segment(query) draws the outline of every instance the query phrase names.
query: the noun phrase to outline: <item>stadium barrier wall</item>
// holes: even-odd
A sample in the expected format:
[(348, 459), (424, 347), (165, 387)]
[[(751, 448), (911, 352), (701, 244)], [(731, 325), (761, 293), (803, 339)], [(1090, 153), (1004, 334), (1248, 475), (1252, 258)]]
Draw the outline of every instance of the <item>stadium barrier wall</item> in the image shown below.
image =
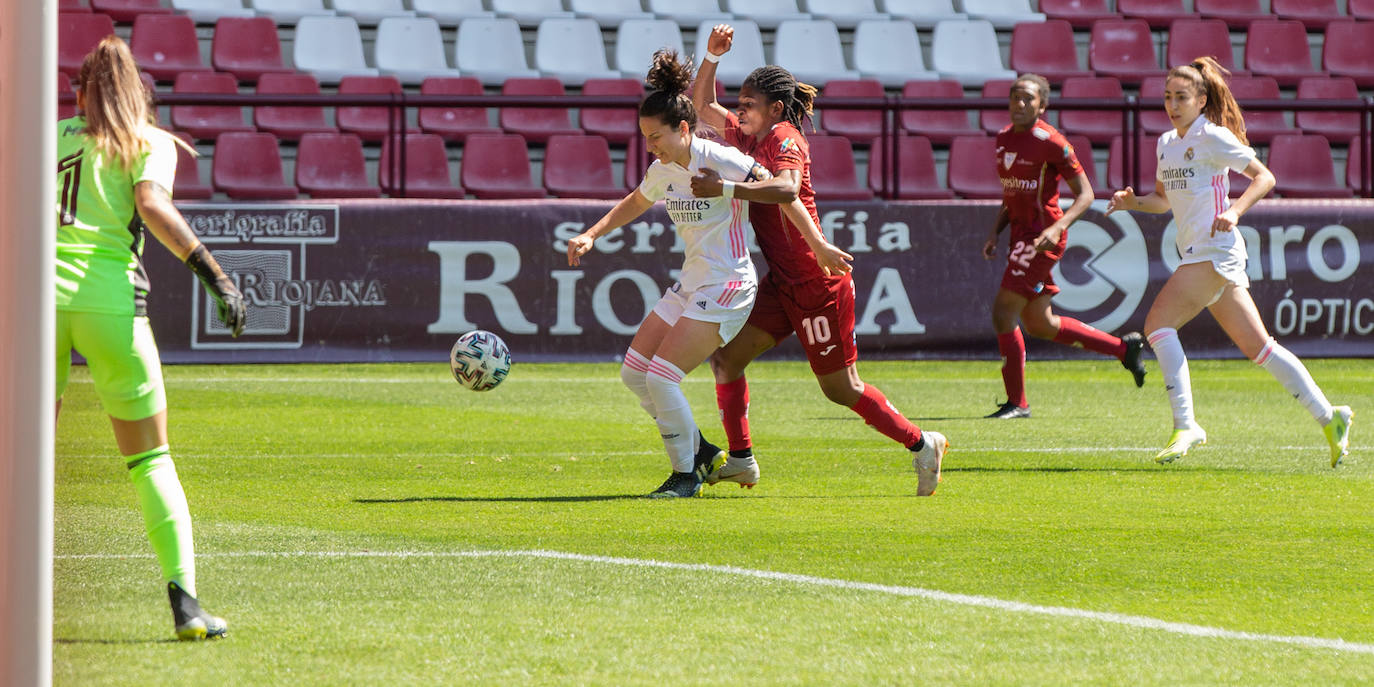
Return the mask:
[[(166, 251), (153, 246), (144, 257), (154, 284), (149, 309), (163, 358), (170, 363), (225, 363), (442, 361), (456, 336), (476, 327), (497, 332), (509, 343), (516, 361), (617, 361), (637, 326), (675, 276), (683, 251), (660, 204), (637, 221), (600, 239), (578, 269), (567, 266), (564, 243), (613, 206), (607, 201), (378, 201), (182, 204), (181, 211), (249, 298), (248, 324), (241, 338), (230, 339), (195, 278)], [(986, 262), (979, 253), (996, 214), (996, 201), (822, 203), (822, 229), (838, 246), (854, 255), (857, 335), (864, 359), (997, 359), (989, 312), (1008, 253), (1004, 244), (996, 260)], [(1253, 293), (1267, 328), (1297, 354), (1311, 357), (1374, 357), (1374, 205), (1366, 201), (1262, 201), (1243, 218)], [(1062, 289), (1054, 308), (1112, 333), (1140, 330), (1151, 301), (1178, 262), (1171, 215), (1105, 214), (1100, 200), (1069, 231), (1069, 248), (1054, 277)], [(1205, 314), (1183, 329), (1183, 342), (1193, 357), (1240, 357), (1215, 322)], [(1073, 349), (1032, 340), (1031, 357), (1092, 357)], [(769, 356), (798, 359), (801, 351), (793, 340)]]

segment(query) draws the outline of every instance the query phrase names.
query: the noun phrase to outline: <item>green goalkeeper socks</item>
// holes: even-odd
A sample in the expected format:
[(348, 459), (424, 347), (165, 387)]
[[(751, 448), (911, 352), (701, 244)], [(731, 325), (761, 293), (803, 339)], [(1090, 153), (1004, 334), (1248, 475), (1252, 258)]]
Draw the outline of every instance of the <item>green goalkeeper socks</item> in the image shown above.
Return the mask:
[(138, 494), (149, 540), (157, 557), (166, 581), (174, 582), (193, 598), (196, 594), (194, 556), (191, 521), (188, 505), (167, 444), (149, 451), (125, 457), (131, 479)]

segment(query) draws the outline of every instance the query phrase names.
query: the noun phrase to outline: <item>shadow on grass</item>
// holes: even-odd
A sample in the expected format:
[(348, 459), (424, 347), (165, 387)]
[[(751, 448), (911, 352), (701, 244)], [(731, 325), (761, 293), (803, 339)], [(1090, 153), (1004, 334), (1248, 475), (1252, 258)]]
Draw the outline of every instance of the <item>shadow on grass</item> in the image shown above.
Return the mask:
[(152, 639), (99, 639), (77, 638), (53, 638), (53, 644), (78, 645), (140, 645), (170, 643), (180, 643), (180, 641), (174, 638)]
[(493, 503), (507, 502), (512, 503), (546, 503), (610, 501), (636, 499), (644, 499), (644, 494), (622, 494), (618, 495), (560, 496), (528, 497), (467, 497), (445, 496), (409, 497), (387, 499), (377, 498), (362, 498), (354, 499), (354, 503), (367, 504), (391, 504), (425, 502)]

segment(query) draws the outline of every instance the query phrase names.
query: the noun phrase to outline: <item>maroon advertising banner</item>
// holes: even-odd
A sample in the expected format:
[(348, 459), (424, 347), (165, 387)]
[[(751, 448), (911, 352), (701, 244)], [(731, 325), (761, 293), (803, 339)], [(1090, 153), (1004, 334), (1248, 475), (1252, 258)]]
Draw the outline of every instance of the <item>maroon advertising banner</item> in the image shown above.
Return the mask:
[[(456, 336), (471, 329), (490, 329), (506, 339), (517, 361), (613, 360), (622, 354), (642, 318), (674, 279), (683, 250), (661, 207), (599, 240), (577, 269), (567, 266), (564, 244), (612, 206), (605, 201), (380, 201), (269, 204), (181, 204), (185, 217), (248, 296), (249, 315), (243, 336), (230, 339), (194, 277), (166, 251), (151, 245), (144, 256), (154, 285), (149, 310), (165, 362), (363, 362), (443, 360)], [(856, 318), (861, 355), (872, 359), (997, 358), (989, 311), (1007, 255), (1004, 245), (995, 261), (984, 261), (980, 250), (996, 215), (997, 203), (822, 203), (822, 229), (837, 245), (855, 256)], [(1269, 330), (1300, 356), (1374, 356), (1374, 204), (1354, 201), (1265, 201), (1242, 218), (1253, 293)], [(1149, 304), (1177, 263), (1171, 215), (1105, 214), (1100, 202), (1070, 229), (1068, 251), (1054, 275), (1063, 292), (1054, 300), (1056, 310), (1116, 334), (1141, 329)], [(1219, 328), (1205, 313), (1183, 330), (1181, 339), (1192, 357), (1239, 356)], [(1089, 355), (1065, 347), (1031, 343), (1032, 357)], [(769, 355), (800, 357), (795, 343)]]

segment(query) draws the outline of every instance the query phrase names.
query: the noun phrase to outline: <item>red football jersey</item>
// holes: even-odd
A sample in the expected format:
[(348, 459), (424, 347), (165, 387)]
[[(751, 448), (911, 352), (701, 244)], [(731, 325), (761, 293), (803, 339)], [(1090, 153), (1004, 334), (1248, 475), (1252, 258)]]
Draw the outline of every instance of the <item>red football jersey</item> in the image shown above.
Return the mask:
[(996, 138), (996, 169), (1003, 188), (1003, 205), (1007, 207), (1013, 239), (1019, 234), (1038, 233), (1064, 215), (1059, 206), (1059, 186), (1061, 178), (1075, 177), (1083, 171), (1073, 148), (1062, 134), (1043, 120), (1038, 120), (1032, 128), (1024, 132), (1015, 132), (1010, 125), (999, 132)]
[[(761, 249), (771, 271), (785, 283), (796, 283), (826, 277), (818, 265), (814, 254), (797, 229), (784, 215), (780, 205), (750, 202), (749, 217)], [(790, 122), (778, 122), (761, 140), (741, 133), (737, 117), (731, 112), (722, 135), (726, 142), (752, 157), (775, 175), (786, 169), (797, 169), (801, 176), (798, 196), (819, 229), (820, 224), (811, 183), (809, 145), (806, 140)]]

